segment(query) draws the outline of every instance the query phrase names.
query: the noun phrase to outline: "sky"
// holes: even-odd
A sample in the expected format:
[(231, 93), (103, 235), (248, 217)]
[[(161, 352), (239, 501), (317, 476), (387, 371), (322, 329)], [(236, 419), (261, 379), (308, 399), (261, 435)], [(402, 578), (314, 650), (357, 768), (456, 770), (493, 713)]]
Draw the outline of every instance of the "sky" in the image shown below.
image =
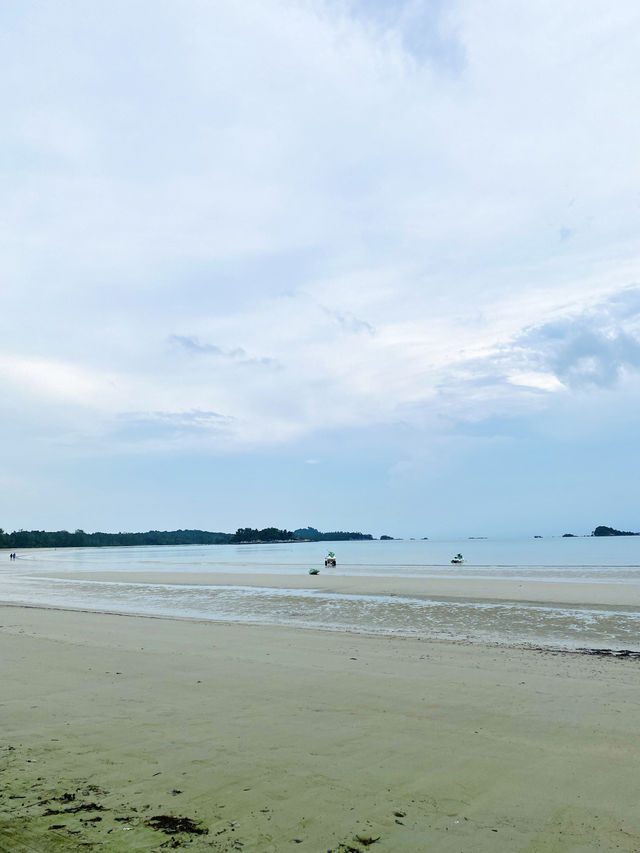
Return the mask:
[(640, 122), (638, 118), (640, 7), (630, 0), (540, 0), (529, 4), (504, 0), (159, 0), (28, 0), (0, 4), (0, 288), (0, 527), (12, 529), (129, 530), (193, 528), (232, 531), (241, 526), (358, 530), (401, 537), (510, 536), (588, 533), (599, 524), (640, 531), (637, 494), (640, 453)]

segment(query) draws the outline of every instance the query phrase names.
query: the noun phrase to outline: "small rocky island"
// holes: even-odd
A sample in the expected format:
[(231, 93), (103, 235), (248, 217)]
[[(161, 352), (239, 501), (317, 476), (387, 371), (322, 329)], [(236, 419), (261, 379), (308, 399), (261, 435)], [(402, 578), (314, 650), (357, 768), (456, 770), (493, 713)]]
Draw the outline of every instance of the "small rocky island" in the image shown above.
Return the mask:
[(627, 531), (622, 531), (606, 526), (599, 526), (595, 528), (591, 536), (636, 536), (640, 535), (640, 533), (631, 532)]

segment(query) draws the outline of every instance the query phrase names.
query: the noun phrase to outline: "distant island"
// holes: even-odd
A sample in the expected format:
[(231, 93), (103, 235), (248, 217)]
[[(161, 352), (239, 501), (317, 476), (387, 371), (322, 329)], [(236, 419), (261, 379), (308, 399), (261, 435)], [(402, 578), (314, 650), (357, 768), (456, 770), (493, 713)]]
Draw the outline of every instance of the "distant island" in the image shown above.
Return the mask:
[(631, 532), (627, 531), (623, 531), (617, 530), (611, 527), (605, 526), (599, 526), (592, 532), (592, 536), (636, 536), (640, 535), (640, 533)]
[(366, 540), (373, 540), (374, 537), (370, 534), (365, 534), (358, 532), (332, 531), (323, 533), (312, 527), (295, 529), (294, 536), (296, 540), (317, 541), (343, 541)]
[(231, 543), (242, 544), (276, 542), (326, 541), (374, 540), (372, 535), (355, 532), (338, 531), (322, 532), (312, 527), (301, 528), (291, 531), (271, 527), (260, 530), (249, 528), (240, 528), (227, 540)]
[(88, 533), (81, 529), (77, 529), (73, 532), (66, 531), (20, 530), (7, 534), (0, 527), (0, 548), (42, 548), (174, 545), (251, 544), (282, 542), (374, 540), (372, 535), (358, 532), (333, 531), (324, 533), (312, 527), (302, 528), (292, 531), (271, 527), (263, 529), (238, 528), (235, 533), (215, 532), (192, 529), (168, 531), (127, 532), (111, 533), (100, 532)]

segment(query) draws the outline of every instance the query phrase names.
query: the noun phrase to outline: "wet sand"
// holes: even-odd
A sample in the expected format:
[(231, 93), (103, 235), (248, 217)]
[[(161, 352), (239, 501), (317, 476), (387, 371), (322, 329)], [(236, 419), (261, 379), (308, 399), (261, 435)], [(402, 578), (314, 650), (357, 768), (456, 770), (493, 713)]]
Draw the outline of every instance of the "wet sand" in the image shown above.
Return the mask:
[(113, 853), (175, 849), (269, 853), (292, 850), (340, 853), (357, 850), (453, 853), (640, 850), (640, 820), (637, 809), (637, 769), (640, 756), (640, 665), (637, 660), (602, 658), (572, 653), (435, 642), (291, 629), (1, 606), (0, 764), (3, 778), (0, 802), (0, 850), (14, 853), (91, 850)]
[(40, 572), (32, 574), (56, 578), (77, 580), (190, 585), (247, 586), (286, 589), (317, 589), (327, 592), (372, 595), (408, 595), (417, 597), (481, 601), (499, 601), (575, 605), (640, 606), (640, 583), (584, 582), (522, 580), (486, 577), (425, 578), (364, 576), (351, 576), (323, 573), (313, 576), (307, 573), (275, 574), (262, 573), (128, 572)]

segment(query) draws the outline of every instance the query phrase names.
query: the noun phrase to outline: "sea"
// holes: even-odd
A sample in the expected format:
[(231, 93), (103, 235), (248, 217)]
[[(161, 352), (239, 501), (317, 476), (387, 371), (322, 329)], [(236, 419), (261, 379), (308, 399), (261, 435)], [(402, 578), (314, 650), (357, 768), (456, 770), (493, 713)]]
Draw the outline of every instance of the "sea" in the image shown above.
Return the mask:
[[(624, 603), (626, 591), (640, 584), (640, 537), (416, 540), (88, 548), (24, 549), (12, 560), (7, 552), (0, 552), (0, 599), (5, 603), (164, 617), (284, 626), (394, 636), (564, 648), (607, 649), (640, 651), (640, 608), (634, 604), (586, 605), (429, 596), (429, 579), (441, 578), (534, 581), (577, 584), (615, 584)], [(424, 594), (348, 594), (328, 591), (310, 580), (302, 589), (287, 585), (287, 578), (304, 575), (315, 566), (324, 576), (415, 578), (425, 580)], [(109, 580), (98, 576), (111, 572), (152, 573), (145, 581)], [(259, 575), (279, 575), (279, 588), (260, 584)], [(216, 584), (215, 572), (238, 576), (238, 583)], [(330, 549), (336, 553), (337, 568), (324, 568), (324, 557)], [(211, 575), (211, 581), (193, 585), (187, 577), (194, 573)], [(458, 551), (466, 556), (464, 565), (451, 565), (451, 559)], [(246, 574), (254, 575), (251, 586), (246, 585)]]

